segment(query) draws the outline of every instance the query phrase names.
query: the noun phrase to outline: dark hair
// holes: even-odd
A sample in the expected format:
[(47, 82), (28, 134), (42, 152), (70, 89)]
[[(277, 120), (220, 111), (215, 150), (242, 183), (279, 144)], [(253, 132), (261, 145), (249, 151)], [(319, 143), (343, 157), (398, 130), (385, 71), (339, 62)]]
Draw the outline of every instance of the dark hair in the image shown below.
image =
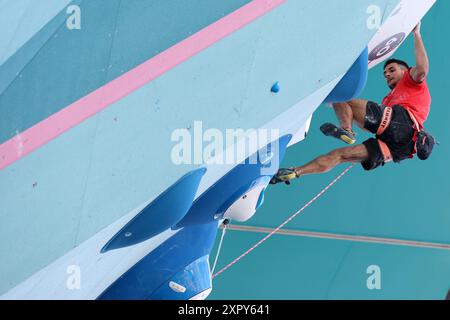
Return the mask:
[(386, 61), (384, 65), (384, 68), (387, 68), (385, 67), (392, 63), (396, 63), (406, 68), (407, 69), (409, 69), (409, 66), (405, 61), (396, 59), (390, 59)]

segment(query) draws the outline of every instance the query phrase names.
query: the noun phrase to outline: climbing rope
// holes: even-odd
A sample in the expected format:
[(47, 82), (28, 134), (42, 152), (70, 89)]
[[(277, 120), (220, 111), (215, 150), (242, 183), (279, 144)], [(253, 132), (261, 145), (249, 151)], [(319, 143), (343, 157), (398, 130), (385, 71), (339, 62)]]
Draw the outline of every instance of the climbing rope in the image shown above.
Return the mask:
[[(259, 246), (282, 228), (287, 224), (308, 207), (320, 197), (332, 186), (348, 172), (355, 164), (355, 162), (348, 167), (338, 176), (320, 192), (304, 206), (285, 221), (271, 232), (245, 252), (231, 262), (216, 273), (212, 275), (212, 279), (213, 279), (225, 271), (232, 266)], [(214, 267), (217, 262), (218, 257), (221, 244), (223, 240), (224, 233), (223, 232), (222, 237), (216, 257)], [(226, 228), (226, 226), (223, 227)]]
[(229, 224), (229, 220), (227, 219), (225, 219), (222, 224), (223, 226), (221, 238), (219, 243), (216, 255), (213, 266), (211, 272), (211, 274), (214, 274), (214, 271), (216, 267), (218, 259), (221, 249), (223, 241), (226, 231), (227, 225)]

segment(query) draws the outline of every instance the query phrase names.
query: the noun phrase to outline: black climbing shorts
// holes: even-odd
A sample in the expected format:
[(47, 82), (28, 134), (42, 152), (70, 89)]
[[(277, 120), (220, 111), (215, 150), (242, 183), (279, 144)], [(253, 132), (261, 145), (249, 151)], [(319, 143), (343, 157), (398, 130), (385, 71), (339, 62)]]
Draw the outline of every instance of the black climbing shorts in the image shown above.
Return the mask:
[[(413, 123), (406, 109), (401, 106), (397, 105), (392, 107), (392, 117), (389, 125), (381, 135), (375, 138), (371, 138), (363, 142), (367, 149), (369, 154), (369, 159), (361, 163), (365, 170), (372, 170), (380, 166), (385, 164), (385, 159), (378, 139), (386, 144), (392, 156), (394, 162), (398, 162), (410, 158), (414, 151), (415, 144), (413, 140), (414, 132)], [(364, 127), (371, 132), (376, 134), (381, 123), (385, 107), (374, 102), (368, 101), (366, 107), (366, 113)]]

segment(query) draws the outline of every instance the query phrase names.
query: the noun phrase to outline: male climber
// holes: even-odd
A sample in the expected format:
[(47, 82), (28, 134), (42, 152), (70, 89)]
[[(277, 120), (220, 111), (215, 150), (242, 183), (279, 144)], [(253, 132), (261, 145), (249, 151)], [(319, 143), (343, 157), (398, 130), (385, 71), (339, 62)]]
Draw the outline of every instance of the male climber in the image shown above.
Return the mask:
[(318, 157), (306, 165), (279, 170), (269, 183), (274, 184), (282, 182), (289, 183), (289, 180), (305, 175), (327, 172), (339, 164), (347, 162), (361, 163), (365, 170), (372, 170), (392, 160), (397, 163), (407, 158), (411, 158), (416, 151), (417, 134), (422, 130), (429, 113), (431, 98), (426, 82), (429, 66), (428, 59), (421, 36), (419, 23), (413, 30), (416, 66), (411, 68), (404, 61), (391, 59), (386, 62), (384, 68), (384, 76), (389, 87), (392, 91), (384, 98), (381, 105), (370, 101), (357, 99), (346, 102), (332, 104), (340, 124), (340, 128), (328, 123), (321, 126), (321, 130), (325, 135), (335, 137), (349, 144), (354, 144), (356, 140), (352, 128), (353, 121), (361, 128), (376, 135), (359, 145), (340, 148)]

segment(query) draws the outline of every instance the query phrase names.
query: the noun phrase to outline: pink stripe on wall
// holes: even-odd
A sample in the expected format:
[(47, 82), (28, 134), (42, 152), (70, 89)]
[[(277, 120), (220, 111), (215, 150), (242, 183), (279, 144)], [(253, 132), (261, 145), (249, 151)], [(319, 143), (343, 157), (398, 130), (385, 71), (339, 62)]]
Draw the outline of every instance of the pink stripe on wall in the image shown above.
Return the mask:
[(92, 116), (183, 62), (227, 36), (281, 5), (288, 0), (255, 0), (219, 20), (140, 65), (61, 110), (30, 128), (26, 130), (0, 145), (0, 169), (3, 169), (13, 163)]

